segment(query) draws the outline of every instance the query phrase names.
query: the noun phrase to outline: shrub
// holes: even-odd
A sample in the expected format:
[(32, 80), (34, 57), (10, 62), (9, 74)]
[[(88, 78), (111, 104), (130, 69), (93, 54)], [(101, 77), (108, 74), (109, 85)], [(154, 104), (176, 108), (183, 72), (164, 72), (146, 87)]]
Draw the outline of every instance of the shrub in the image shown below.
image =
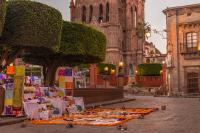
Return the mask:
[(161, 69), (162, 71), (162, 65), (160, 64), (155, 64), (151, 63), (153, 64), (139, 64), (137, 68), (137, 75), (140, 76), (159, 76), (160, 74)]
[[(105, 74), (110, 75), (111, 74), (111, 70), (115, 70), (116, 73), (116, 65), (112, 64), (100, 63), (98, 64), (97, 65), (98, 69), (98, 73), (101, 74)], [(106, 73), (104, 69), (106, 67), (107, 67), (108, 67), (108, 71)]]

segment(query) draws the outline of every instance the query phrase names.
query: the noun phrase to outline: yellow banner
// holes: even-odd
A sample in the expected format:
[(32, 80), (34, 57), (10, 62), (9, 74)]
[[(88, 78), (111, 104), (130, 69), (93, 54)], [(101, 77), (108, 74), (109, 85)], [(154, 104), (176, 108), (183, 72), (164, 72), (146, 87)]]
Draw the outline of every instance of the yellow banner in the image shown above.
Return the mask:
[(25, 76), (25, 67), (23, 66), (15, 66), (15, 76)]
[(16, 108), (21, 108), (22, 106), (22, 94), (24, 83), (24, 77), (22, 76), (15, 76), (14, 79), (14, 85), (13, 100), (13, 107)]

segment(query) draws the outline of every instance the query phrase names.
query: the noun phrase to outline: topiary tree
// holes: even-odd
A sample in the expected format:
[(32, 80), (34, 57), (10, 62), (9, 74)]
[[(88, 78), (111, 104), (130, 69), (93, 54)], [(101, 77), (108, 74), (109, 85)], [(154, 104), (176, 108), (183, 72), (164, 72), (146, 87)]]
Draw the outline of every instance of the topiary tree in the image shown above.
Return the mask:
[(60, 47), (59, 51), (47, 56), (43, 56), (39, 54), (27, 54), (24, 58), (26, 62), (39, 65), (42, 65), (44, 69), (44, 75), (46, 75), (45, 80), (45, 85), (53, 85), (55, 81), (55, 75), (56, 71), (59, 66), (74, 66), (79, 65), (85, 63), (96, 63), (101, 62), (105, 59), (106, 39), (105, 35), (102, 33), (88, 26), (81, 24), (70, 22), (63, 22), (62, 35)]
[(4, 26), (5, 19), (6, 7), (6, 0), (0, 0), (0, 37)]
[(8, 65), (11, 62), (22, 53), (26, 52), (30, 52), (30, 53), (34, 52), (35, 54), (39, 53), (42, 54), (47, 55), (51, 52), (54, 52), (58, 50), (60, 46), (61, 33), (62, 27), (62, 17), (60, 12), (54, 8), (51, 7), (37, 2), (22, 0), (13, 0), (7, 2), (7, 9), (6, 13), (5, 24), (1, 39), (0, 38), (1, 54), (2, 60), (6, 60)]

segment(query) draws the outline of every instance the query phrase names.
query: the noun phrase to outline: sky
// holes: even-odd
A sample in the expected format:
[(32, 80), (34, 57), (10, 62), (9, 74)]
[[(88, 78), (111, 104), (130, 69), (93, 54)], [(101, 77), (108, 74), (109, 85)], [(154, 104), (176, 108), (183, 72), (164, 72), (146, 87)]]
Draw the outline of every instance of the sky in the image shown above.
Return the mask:
[[(200, 0), (146, 0), (145, 7), (145, 21), (147, 22), (151, 25), (152, 31), (155, 29), (160, 32), (159, 33), (161, 34), (154, 34), (156, 33), (152, 32), (151, 37), (146, 41), (153, 42), (158, 49), (163, 53), (167, 52), (166, 51), (166, 35), (162, 31), (166, 29), (165, 24), (166, 26), (165, 15), (161, 12), (168, 7), (179, 6), (190, 4), (193, 4), (200, 3)], [(69, 4), (70, 0), (34, 0), (36, 1), (47, 4), (48, 5), (54, 7), (59, 10), (62, 13), (64, 21), (65, 20), (69, 20), (70, 14), (69, 8)], [(159, 35), (162, 34), (164, 35)]]

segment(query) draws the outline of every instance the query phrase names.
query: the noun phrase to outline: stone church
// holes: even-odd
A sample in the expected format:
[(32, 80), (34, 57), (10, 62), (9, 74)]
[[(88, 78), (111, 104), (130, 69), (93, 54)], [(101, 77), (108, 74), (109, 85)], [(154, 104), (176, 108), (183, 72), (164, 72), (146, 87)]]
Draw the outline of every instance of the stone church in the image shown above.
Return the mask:
[(143, 39), (139, 38), (136, 33), (138, 25), (139, 24), (144, 22), (144, 6), (145, 0), (71, 0), (70, 5), (71, 17), (71, 21), (88, 24), (91, 25), (105, 34), (107, 38), (107, 42), (106, 57), (105, 62), (108, 63), (117, 64), (122, 61), (125, 63), (126, 73), (132, 75), (134, 72), (134, 68), (137, 64), (142, 63), (143, 59)]

